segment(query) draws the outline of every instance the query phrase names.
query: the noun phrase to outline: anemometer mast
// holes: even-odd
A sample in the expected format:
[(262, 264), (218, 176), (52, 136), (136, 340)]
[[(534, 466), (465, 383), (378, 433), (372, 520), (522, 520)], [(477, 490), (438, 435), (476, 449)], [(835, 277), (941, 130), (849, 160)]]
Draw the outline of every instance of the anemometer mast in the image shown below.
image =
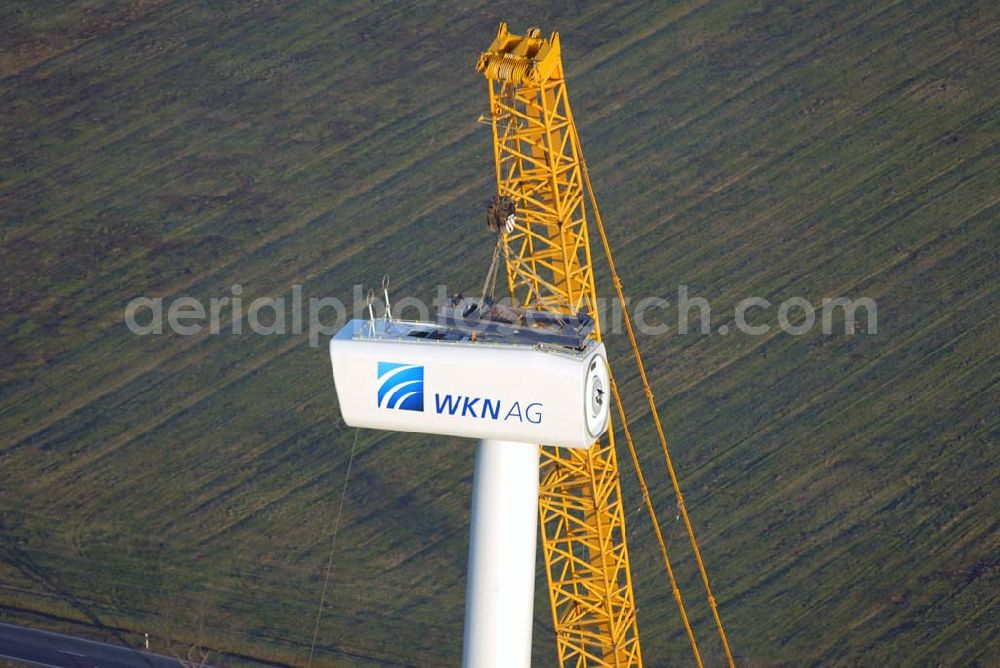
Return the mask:
[[(496, 248), (482, 297), (456, 297), (439, 311), (437, 322), (410, 322), (386, 318), (350, 321), (329, 343), (341, 412), (350, 426), (479, 438), (474, 476), (463, 663), (466, 668), (526, 668), (530, 663), (536, 537), (538, 527), (560, 668), (628, 668), (642, 665), (614, 434), (608, 413), (614, 404), (664, 562), (671, 589), (698, 667), (702, 662), (630, 432), (628, 420), (602, 344), (586, 208), (595, 218), (617, 296), (621, 300), (632, 352), (711, 609), (730, 667), (733, 661), (671, 459), (587, 171), (567, 94), (558, 33), (543, 38), (536, 27), (516, 36), (502, 23), (492, 45), (478, 58), (477, 69), (488, 82), (497, 189), (487, 211), (487, 224), (496, 234)], [(503, 259), (510, 304), (496, 302), (489, 288)]]

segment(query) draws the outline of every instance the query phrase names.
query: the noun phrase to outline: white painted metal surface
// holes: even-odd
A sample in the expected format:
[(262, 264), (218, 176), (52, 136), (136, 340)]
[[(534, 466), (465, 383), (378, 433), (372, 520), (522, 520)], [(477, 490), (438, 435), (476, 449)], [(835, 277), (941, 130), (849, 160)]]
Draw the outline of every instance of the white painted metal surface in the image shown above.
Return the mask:
[(484, 439), (477, 446), (471, 521), (463, 658), (463, 668), (529, 668), (531, 661), (531, 649), (537, 532), (539, 465), (539, 446), (531, 444)]
[(603, 344), (591, 340), (583, 350), (526, 344), (474, 341), (467, 335), (434, 324), (383, 320), (352, 320), (330, 341), (330, 353), (338, 398), (344, 420), (350, 426), (478, 438), (473, 493), (463, 655), (463, 668), (529, 668), (531, 655), (538, 508), (539, 444), (586, 449), (607, 430), (610, 386)]
[(582, 351), (522, 344), (502, 344), (461, 340), (431, 340), (426, 333), (444, 331), (433, 323), (352, 320), (330, 341), (330, 353), (338, 397), (344, 420), (349, 426), (505, 440), (586, 449), (607, 429), (609, 390), (604, 345), (592, 340)]

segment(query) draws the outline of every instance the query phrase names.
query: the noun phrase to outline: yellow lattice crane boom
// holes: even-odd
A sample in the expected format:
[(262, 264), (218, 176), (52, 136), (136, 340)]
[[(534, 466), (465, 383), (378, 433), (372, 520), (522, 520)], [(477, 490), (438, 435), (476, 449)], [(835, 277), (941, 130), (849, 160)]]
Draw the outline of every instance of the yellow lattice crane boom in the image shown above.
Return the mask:
[[(593, 264), (588, 236), (587, 201), (597, 224), (618, 296), (622, 298), (621, 288), (590, 184), (567, 93), (558, 33), (544, 38), (536, 27), (516, 36), (502, 23), (495, 39), (479, 59), (476, 69), (487, 78), (497, 184), (496, 205), (517, 211), (497, 227), (511, 297), (517, 305), (556, 313), (585, 314), (595, 320), (594, 337), (601, 338)], [(642, 659), (613, 429), (588, 449), (542, 448), (539, 509), (543, 551), (559, 664), (564, 667), (641, 666)], [(729, 664), (734, 664), (656, 412), (655, 403), (626, 313), (627, 330), (681, 511)], [(698, 666), (702, 663), (635, 450), (622, 402), (612, 376), (612, 394), (624, 435), (654, 527), (673, 594)]]

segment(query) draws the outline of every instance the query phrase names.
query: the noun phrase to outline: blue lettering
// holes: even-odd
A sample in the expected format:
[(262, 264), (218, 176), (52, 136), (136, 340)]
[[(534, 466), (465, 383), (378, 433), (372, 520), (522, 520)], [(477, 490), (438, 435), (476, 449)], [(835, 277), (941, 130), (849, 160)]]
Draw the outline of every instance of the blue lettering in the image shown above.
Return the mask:
[[(473, 417), (484, 419), (500, 420), (503, 401), (496, 399), (435, 393), (435, 409), (438, 414), (446, 414), (454, 416)], [(529, 403), (522, 409), (520, 402), (515, 401), (506, 412), (503, 417), (503, 421), (515, 420), (522, 423), (526, 421), (533, 424), (540, 424), (542, 420), (542, 404), (538, 402)]]
[(475, 408), (475, 404), (481, 399), (479, 398), (465, 397), (462, 410), (462, 416), (471, 415), (472, 417), (476, 417)]
[(451, 395), (441, 395), (436, 393), (435, 398), (436, 412), (440, 414), (446, 412), (451, 415), (454, 415), (459, 408), (461, 396), (457, 400)]
[(500, 408), (500, 401), (496, 399), (496, 401), (484, 398), (483, 410), (481, 415), (484, 419), (488, 414), (492, 420), (496, 420), (498, 419)]

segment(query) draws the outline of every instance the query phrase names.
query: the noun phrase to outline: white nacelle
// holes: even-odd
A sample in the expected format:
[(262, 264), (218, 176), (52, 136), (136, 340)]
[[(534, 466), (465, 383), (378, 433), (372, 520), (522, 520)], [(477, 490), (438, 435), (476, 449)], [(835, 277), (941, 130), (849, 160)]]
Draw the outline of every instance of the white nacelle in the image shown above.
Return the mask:
[(335, 384), (343, 417), (348, 426), (504, 440), (574, 448), (587, 448), (608, 429), (609, 382), (604, 345), (593, 340), (581, 351), (537, 345), (476, 342), (461, 334), (435, 324), (389, 320), (351, 320), (329, 342)]

